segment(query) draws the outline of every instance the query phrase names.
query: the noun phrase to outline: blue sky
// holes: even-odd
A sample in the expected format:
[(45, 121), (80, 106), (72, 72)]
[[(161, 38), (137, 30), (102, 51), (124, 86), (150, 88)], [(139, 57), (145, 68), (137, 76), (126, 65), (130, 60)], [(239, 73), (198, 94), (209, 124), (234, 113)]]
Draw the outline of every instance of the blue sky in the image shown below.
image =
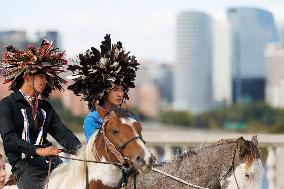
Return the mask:
[(132, 54), (136, 55), (139, 60), (146, 59), (161, 62), (166, 62), (173, 63), (175, 59), (175, 23), (177, 12), (195, 10), (205, 12), (217, 19), (224, 19), (225, 15), (225, 11), (228, 7), (243, 6), (262, 8), (271, 11), (274, 15), (277, 23), (284, 23), (284, 1), (282, 0), (251, 0), (191, 0), (126, 0), (114, 1), (106, 0), (102, 1), (92, 0), (48, 0), (44, 1), (38, 0), (22, 0), (10, 1), (6, 0), (1, 2), (1, 9), (0, 14), (1, 18), (0, 25), (0, 30), (26, 30), (31, 37), (38, 30), (58, 30), (62, 37), (63, 48), (67, 50), (69, 56), (84, 52), (88, 48), (92, 46), (98, 47), (100, 42), (106, 33), (110, 33), (112, 37), (113, 41), (122, 41), (126, 50), (130, 50)]

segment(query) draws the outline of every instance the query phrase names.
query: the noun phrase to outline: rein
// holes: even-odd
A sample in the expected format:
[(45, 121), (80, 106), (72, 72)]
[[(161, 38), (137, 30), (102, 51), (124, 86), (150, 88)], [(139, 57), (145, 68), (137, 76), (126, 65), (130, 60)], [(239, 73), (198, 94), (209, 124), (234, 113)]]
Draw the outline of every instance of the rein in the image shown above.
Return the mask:
[(168, 177), (174, 180), (184, 184), (191, 187), (199, 189), (210, 189), (208, 188), (203, 187), (196, 185), (195, 185), (186, 181), (172, 175), (163, 171), (159, 170), (155, 168), (152, 168), (153, 171), (159, 173)]

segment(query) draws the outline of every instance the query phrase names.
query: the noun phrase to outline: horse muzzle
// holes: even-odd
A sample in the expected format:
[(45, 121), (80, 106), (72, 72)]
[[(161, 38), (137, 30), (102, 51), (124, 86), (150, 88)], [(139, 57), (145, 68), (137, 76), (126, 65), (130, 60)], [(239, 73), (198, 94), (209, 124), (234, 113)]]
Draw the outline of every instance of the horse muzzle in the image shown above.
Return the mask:
[(134, 162), (134, 166), (139, 172), (140, 173), (147, 173), (151, 171), (154, 160), (153, 156), (147, 157), (146, 158), (143, 154), (143, 156), (137, 156), (135, 161)]

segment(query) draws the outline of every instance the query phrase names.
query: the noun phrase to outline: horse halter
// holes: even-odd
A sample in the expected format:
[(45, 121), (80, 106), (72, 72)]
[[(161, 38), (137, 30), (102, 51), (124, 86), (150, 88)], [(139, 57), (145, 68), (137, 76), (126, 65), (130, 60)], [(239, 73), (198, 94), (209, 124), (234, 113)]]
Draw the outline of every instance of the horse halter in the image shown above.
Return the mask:
[(239, 145), (237, 144), (235, 148), (233, 153), (233, 157), (232, 160), (231, 165), (224, 175), (219, 178), (219, 181), (224, 180), (225, 176), (226, 177), (232, 170), (233, 172), (234, 179), (238, 189), (240, 189), (235, 173), (235, 161), (237, 150), (237, 149)]
[(121, 164), (121, 165), (125, 164), (125, 160), (128, 160), (128, 158), (123, 156), (122, 153), (121, 153), (124, 148), (126, 148), (127, 145), (134, 141), (140, 138), (145, 145), (145, 142), (141, 136), (136, 136), (130, 139), (124, 143), (115, 148), (115, 146), (109, 139), (106, 134), (106, 128), (108, 121), (109, 121), (115, 117), (117, 116), (115, 112), (113, 110), (110, 112), (104, 117), (103, 122), (100, 129), (100, 133), (102, 134), (103, 139), (106, 144), (106, 146), (109, 150), (110, 152), (114, 154), (114, 155), (118, 160)]

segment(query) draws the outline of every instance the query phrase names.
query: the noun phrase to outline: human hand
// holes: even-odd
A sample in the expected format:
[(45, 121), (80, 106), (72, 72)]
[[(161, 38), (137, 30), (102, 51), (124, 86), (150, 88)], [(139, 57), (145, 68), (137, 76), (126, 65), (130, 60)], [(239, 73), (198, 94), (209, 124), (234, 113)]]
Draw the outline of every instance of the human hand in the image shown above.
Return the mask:
[(40, 156), (55, 156), (60, 155), (58, 154), (62, 151), (57, 148), (58, 147), (52, 146), (48, 146), (50, 147), (42, 148), (37, 148), (36, 150), (36, 154)]

